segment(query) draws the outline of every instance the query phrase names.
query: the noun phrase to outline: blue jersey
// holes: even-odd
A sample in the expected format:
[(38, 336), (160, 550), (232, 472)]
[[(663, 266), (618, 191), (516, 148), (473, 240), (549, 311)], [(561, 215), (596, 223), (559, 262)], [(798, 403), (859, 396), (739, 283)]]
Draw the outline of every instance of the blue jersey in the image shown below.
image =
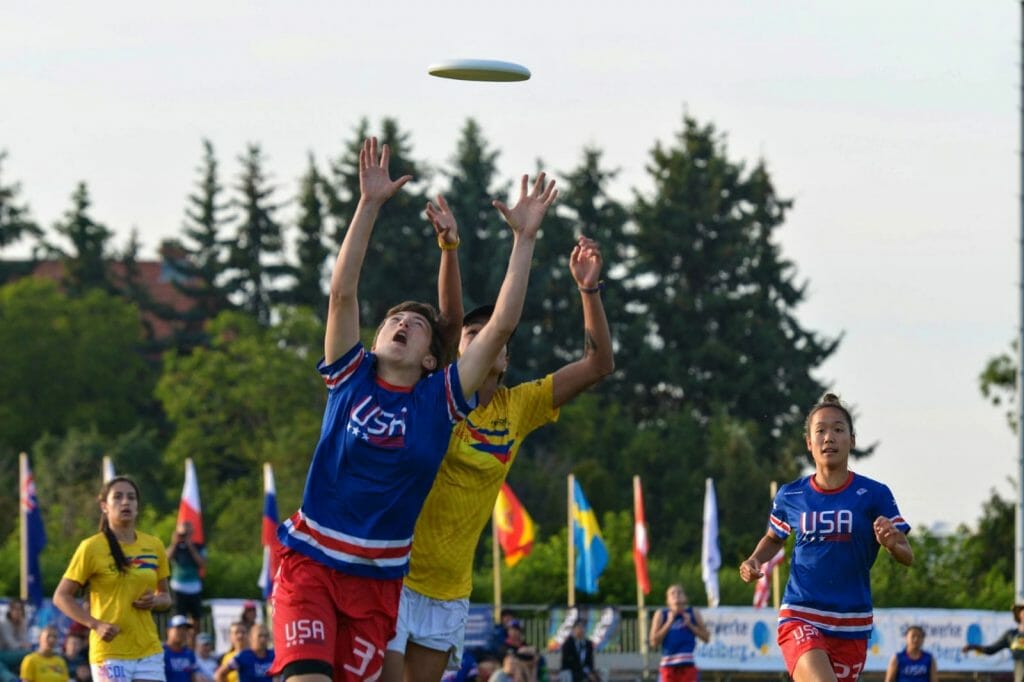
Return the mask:
[(900, 514), (892, 494), (884, 484), (851, 472), (848, 481), (840, 488), (826, 491), (814, 484), (813, 475), (787, 484), (777, 491), (768, 527), (784, 540), (792, 533), (796, 536), (790, 572), (779, 615), (779, 623), (797, 619), (812, 624), (831, 636), (853, 639), (869, 639), (873, 624), (870, 572), (880, 547), (875, 538), (873, 523), (878, 516), (887, 516), (900, 531), (907, 533), (911, 529)]
[(919, 659), (911, 659), (907, 654), (905, 649), (896, 654), (897, 662), (897, 671), (896, 682), (913, 682), (921, 680), (929, 680), (932, 663), (932, 655), (926, 651), (922, 651)]
[(414, 525), (446, 451), (453, 426), (474, 407), (463, 396), (456, 364), (426, 377), (410, 388), (391, 386), (376, 377), (376, 357), (358, 344), (330, 365), (317, 365), (329, 391), (320, 437), (308, 473), (301, 509), (277, 529), (281, 543), (334, 569), (353, 575), (385, 579), (401, 578), (407, 572)]
[(187, 647), (183, 647), (181, 650), (175, 651), (165, 644), (164, 649), (165, 672), (166, 682), (191, 682), (193, 674), (197, 669), (196, 657), (193, 651)]
[[(684, 625), (682, 614), (671, 614), (668, 609), (662, 609), (663, 620), (672, 617), (671, 626), (662, 642), (662, 656), (659, 665), (665, 667), (685, 666), (694, 664), (694, 658), (693, 654), (696, 643), (696, 636), (689, 626)], [(691, 622), (696, 622), (693, 607), (685, 607)]]
[(237, 671), (239, 682), (273, 682), (270, 673), (274, 660), (274, 650), (269, 648), (263, 656), (258, 656), (252, 649), (245, 649), (237, 654), (228, 664), (228, 668)]

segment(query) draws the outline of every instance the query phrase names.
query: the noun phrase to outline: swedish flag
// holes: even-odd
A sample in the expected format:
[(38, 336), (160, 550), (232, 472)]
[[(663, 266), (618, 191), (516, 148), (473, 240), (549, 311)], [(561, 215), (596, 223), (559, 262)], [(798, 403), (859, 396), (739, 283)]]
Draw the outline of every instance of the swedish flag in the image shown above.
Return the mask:
[(608, 563), (607, 549), (603, 541), (595, 514), (585, 497), (577, 480), (573, 479), (573, 496), (572, 509), (574, 522), (573, 527), (574, 543), (576, 552), (575, 583), (577, 589), (587, 593), (594, 594), (598, 592), (598, 579)]

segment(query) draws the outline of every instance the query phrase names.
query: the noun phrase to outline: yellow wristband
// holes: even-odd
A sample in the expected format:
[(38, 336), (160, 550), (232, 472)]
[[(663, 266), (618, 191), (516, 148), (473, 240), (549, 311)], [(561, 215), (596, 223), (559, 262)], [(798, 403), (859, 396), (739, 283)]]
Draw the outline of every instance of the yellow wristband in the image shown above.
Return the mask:
[(461, 240), (458, 237), (455, 242), (451, 243), (446, 242), (442, 239), (438, 237), (438, 245), (441, 250), (445, 251), (449, 251), (454, 250), (458, 248)]

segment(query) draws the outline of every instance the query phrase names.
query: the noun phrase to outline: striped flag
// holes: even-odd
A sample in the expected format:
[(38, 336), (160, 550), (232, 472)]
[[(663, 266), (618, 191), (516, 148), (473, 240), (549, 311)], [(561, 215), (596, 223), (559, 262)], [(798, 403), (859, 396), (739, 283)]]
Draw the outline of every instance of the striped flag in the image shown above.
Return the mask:
[(503, 483), (496, 500), (493, 513), (497, 539), (505, 555), (505, 562), (507, 566), (512, 567), (531, 552), (535, 536), (535, 527), (534, 522), (507, 483)]
[(266, 462), (263, 467), (264, 489), (264, 503), (263, 508), (261, 542), (263, 549), (263, 563), (258, 581), (258, 585), (262, 588), (262, 596), (266, 599), (271, 596), (273, 589), (273, 581), (277, 568), (276, 555), (275, 551), (279, 542), (277, 535), (278, 520), (276, 496), (276, 489), (272, 465)]
[(634, 506), (634, 541), (633, 554), (638, 586), (644, 594), (650, 594), (650, 584), (647, 566), (647, 556), (649, 551), (647, 525), (646, 525), (640, 477), (634, 475), (633, 480)]
[(21, 584), (21, 597), (37, 607), (41, 603), (43, 596), (41, 571), (39, 563), (39, 555), (47, 543), (46, 534), (27, 455), (22, 453), (20, 457), (20, 492), (22, 577)]
[(573, 539), (576, 550), (575, 583), (577, 589), (587, 593), (594, 594), (598, 592), (598, 579), (608, 563), (608, 553), (600, 531), (595, 513), (586, 499), (578, 482), (573, 478), (574, 487), (572, 504), (573, 530)]
[(720, 600), (718, 578), (718, 572), (721, 566), (721, 557), (718, 545), (718, 518), (716, 497), (713, 480), (707, 477), (704, 503), (703, 518), (703, 537), (701, 557), (702, 579), (705, 585), (709, 607), (717, 607)]
[(753, 600), (753, 606), (757, 608), (762, 608), (766, 606), (771, 595), (771, 589), (772, 571), (785, 560), (785, 553), (784, 549), (780, 549), (776, 555), (760, 567), (763, 574), (756, 583)]
[(186, 522), (190, 522), (193, 531), (192, 540), (198, 546), (203, 546), (206, 542), (203, 528), (201, 507), (198, 484), (195, 468), (191, 458), (186, 458), (185, 463), (185, 475), (181, 498), (179, 506), (177, 521), (179, 525)]

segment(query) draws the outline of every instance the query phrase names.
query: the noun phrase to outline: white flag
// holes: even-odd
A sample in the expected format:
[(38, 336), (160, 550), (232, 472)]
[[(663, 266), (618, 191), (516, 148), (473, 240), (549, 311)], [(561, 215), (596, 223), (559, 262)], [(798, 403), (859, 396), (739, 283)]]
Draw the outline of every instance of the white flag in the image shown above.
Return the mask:
[(106, 483), (116, 477), (114, 466), (112, 460), (109, 456), (104, 456), (102, 460), (102, 473), (103, 483)]
[(717, 607), (720, 600), (718, 578), (718, 572), (721, 566), (721, 558), (718, 543), (718, 520), (716, 496), (712, 478), (707, 478), (703, 514), (703, 537), (701, 557), (702, 577), (706, 589), (708, 605), (712, 607)]

